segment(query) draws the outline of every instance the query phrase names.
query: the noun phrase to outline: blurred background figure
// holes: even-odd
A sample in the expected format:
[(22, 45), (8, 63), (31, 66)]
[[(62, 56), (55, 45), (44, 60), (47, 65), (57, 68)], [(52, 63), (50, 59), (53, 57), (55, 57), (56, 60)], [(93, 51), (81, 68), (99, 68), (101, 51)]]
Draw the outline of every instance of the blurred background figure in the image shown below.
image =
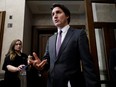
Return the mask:
[(27, 55), (24, 53), (22, 53), (22, 41), (20, 39), (16, 39), (15, 41), (14, 39), (10, 45), (8, 52), (5, 57), (2, 69), (5, 71), (4, 79), (5, 83), (5, 87), (21, 87), (21, 83), (19, 75), (22, 71), (22, 69), (23, 71), (26, 64), (27, 66)]

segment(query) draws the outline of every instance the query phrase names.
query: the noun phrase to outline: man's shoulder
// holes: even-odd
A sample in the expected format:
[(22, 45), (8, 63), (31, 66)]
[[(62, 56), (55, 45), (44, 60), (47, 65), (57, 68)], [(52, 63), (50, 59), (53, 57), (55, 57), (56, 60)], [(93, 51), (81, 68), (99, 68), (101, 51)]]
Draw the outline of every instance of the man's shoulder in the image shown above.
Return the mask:
[(77, 31), (84, 30), (86, 29), (82, 28), (78, 28), (69, 26), (71, 27), (68, 29), (79, 30)]
[(71, 30), (75, 32), (85, 32), (86, 30), (82, 28), (76, 28), (70, 27), (69, 30)]

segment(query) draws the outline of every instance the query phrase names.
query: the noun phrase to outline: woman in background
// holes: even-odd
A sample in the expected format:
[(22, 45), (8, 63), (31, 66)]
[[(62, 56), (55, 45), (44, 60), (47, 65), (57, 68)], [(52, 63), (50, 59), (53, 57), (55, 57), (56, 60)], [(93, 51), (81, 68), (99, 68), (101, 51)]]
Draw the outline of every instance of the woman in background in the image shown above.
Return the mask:
[(5, 81), (5, 87), (21, 87), (21, 82), (19, 77), (19, 73), (22, 71), (24, 66), (27, 65), (27, 55), (21, 52), (22, 50), (22, 41), (19, 39), (15, 39), (17, 40), (13, 40), (9, 48), (8, 52), (5, 57), (2, 69), (5, 71), (4, 79)]

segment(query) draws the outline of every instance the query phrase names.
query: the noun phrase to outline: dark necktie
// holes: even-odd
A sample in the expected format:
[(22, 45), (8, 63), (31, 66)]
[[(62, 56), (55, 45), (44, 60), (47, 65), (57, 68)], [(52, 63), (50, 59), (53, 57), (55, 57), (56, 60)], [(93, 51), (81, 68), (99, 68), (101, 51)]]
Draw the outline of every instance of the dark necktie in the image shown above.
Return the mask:
[(60, 29), (60, 33), (59, 31), (57, 41), (56, 48), (56, 52), (58, 56), (58, 54), (59, 50), (61, 46), (61, 41), (62, 35), (62, 31)]

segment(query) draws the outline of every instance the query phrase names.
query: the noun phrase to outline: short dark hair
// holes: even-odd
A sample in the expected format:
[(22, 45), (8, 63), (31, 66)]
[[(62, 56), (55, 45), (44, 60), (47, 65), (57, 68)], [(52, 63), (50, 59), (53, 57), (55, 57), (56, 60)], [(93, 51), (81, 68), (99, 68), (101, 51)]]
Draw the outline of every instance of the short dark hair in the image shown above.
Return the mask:
[(52, 11), (54, 9), (52, 8), (58, 7), (62, 9), (66, 16), (69, 16), (68, 20), (67, 18), (68, 22), (69, 25), (70, 21), (70, 12), (68, 8), (61, 4), (55, 3), (54, 3), (51, 8)]

